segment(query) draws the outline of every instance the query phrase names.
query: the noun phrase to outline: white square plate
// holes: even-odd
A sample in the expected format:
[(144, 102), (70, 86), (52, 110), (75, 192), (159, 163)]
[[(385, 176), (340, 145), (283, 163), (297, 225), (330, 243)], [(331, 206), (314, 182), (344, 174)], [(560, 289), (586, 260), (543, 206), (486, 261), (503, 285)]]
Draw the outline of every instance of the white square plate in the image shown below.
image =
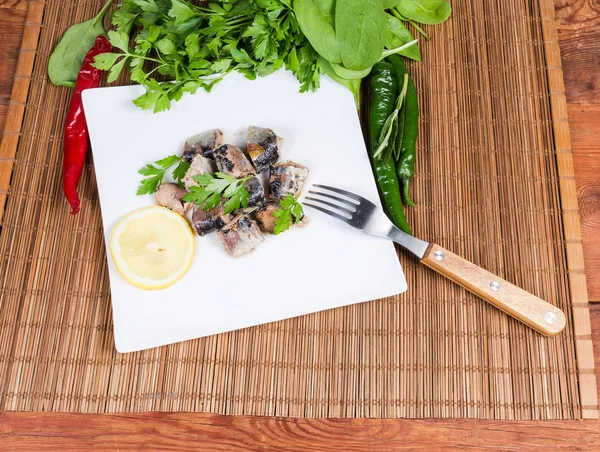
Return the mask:
[[(253, 252), (235, 260), (225, 253), (215, 234), (197, 239), (196, 255), (191, 270), (178, 282), (166, 290), (148, 291), (130, 286), (116, 270), (107, 246), (113, 309), (115, 342), (118, 352), (131, 352), (398, 294), (406, 290), (406, 281), (392, 243), (363, 234), (336, 220), (306, 206), (309, 223), (306, 228), (294, 228), (276, 237), (270, 236)], [(378, 196), (352, 95), (343, 87), (323, 76), (321, 88), (315, 93), (299, 93), (297, 80), (288, 72), (282, 70), (268, 77), (251, 81), (236, 73), (229, 75), (210, 92), (184, 96), (170, 111), (156, 114), (135, 107), (131, 100), (144, 92), (141, 86), (102, 88), (84, 91), (83, 101), (90, 134), (100, 199), (106, 244), (113, 226), (122, 216), (135, 209), (155, 204), (154, 196), (136, 196), (141, 176), (136, 172), (143, 166), (168, 155), (180, 154), (185, 140), (192, 135), (213, 128), (221, 128), (225, 133), (225, 142), (243, 146), (246, 126), (253, 125), (271, 128), (285, 139), (281, 159), (297, 161), (309, 167), (311, 172), (304, 191), (313, 183), (337, 186), (360, 194), (378, 203)]]

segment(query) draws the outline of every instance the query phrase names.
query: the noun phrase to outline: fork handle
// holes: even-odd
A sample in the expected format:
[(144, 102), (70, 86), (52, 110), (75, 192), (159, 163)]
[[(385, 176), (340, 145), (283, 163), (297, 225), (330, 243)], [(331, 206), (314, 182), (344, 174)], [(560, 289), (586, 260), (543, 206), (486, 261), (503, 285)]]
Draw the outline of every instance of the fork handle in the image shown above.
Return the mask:
[(420, 262), (467, 289), (513, 317), (545, 335), (552, 336), (556, 335), (564, 329), (566, 322), (565, 315), (560, 309), (508, 282), (449, 251), (435, 244), (431, 244)]

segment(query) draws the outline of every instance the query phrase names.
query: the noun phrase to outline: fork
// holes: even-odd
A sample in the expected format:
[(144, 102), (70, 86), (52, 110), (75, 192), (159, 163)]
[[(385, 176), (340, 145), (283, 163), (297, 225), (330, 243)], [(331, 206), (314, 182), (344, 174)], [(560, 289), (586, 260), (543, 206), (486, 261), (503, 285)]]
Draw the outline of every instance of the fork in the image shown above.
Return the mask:
[(552, 336), (556, 335), (564, 329), (566, 322), (565, 315), (560, 309), (487, 271), (436, 244), (426, 242), (403, 232), (392, 223), (380, 208), (370, 201), (354, 193), (326, 185), (313, 184), (313, 188), (321, 189), (308, 192), (319, 197), (306, 196), (304, 204), (336, 218), (365, 233), (393, 241), (416, 256), (420, 262), (477, 295), (516, 319), (545, 335)]

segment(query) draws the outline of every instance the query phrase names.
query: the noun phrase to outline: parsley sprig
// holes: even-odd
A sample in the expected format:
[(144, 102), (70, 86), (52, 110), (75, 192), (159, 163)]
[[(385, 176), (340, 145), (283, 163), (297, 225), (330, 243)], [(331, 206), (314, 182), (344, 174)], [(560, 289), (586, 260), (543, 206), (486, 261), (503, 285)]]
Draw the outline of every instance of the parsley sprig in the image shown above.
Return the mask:
[(182, 181), (190, 165), (182, 160), (182, 158), (175, 155), (172, 155), (159, 160), (140, 169), (138, 173), (146, 177), (141, 182), (137, 192), (138, 195), (151, 194), (156, 192), (161, 184), (166, 173), (169, 168), (178, 163), (172, 172), (172, 176), (179, 186), (184, 186)]
[(277, 219), (274, 230), (274, 234), (277, 235), (289, 229), (293, 219), (295, 224), (301, 220), (304, 215), (303, 207), (290, 193), (287, 196), (280, 200), (280, 208), (279, 208), (273, 212), (273, 216)]
[[(209, 90), (228, 73), (235, 70), (252, 79), (270, 74), (284, 66), (293, 72), (301, 83), (301, 92), (315, 90), (319, 87), (320, 67), (315, 50), (301, 32), (291, 7), (291, 0), (210, 0), (206, 6), (200, 7), (188, 0), (124, 0), (112, 15), (111, 20), (116, 29), (108, 32), (108, 38), (116, 51), (98, 55), (95, 59), (94, 67), (109, 71), (108, 82), (114, 82), (124, 69), (130, 72), (129, 79), (145, 86), (146, 92), (134, 101), (136, 106), (156, 112), (168, 110), (172, 102), (180, 100), (184, 93), (194, 93), (199, 89)], [(170, 82), (158, 83), (166, 78)]]
[(238, 209), (242, 206), (245, 208), (248, 206), (249, 194), (244, 185), (245, 182), (253, 177), (253, 176), (238, 179), (220, 172), (216, 172), (214, 176), (207, 172), (201, 175), (197, 175), (192, 178), (199, 184), (189, 188), (190, 192), (183, 197), (183, 201), (190, 202), (203, 206), (203, 210), (208, 210), (217, 207), (220, 203), (222, 197), (228, 199), (224, 204), (224, 213), (226, 214)]

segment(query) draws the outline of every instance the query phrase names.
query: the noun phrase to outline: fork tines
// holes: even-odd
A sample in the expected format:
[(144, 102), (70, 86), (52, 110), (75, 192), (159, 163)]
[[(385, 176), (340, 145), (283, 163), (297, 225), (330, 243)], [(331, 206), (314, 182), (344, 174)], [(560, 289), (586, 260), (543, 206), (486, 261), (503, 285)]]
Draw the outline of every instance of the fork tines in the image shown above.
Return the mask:
[[(329, 192), (309, 190), (309, 193), (321, 197), (317, 198), (310, 196), (304, 198), (319, 204), (304, 202), (304, 204), (346, 222), (352, 218), (358, 207), (360, 205), (361, 199), (358, 195), (333, 187), (323, 185), (313, 184), (313, 188), (321, 188)], [(331, 200), (336, 202), (327, 201)]]

